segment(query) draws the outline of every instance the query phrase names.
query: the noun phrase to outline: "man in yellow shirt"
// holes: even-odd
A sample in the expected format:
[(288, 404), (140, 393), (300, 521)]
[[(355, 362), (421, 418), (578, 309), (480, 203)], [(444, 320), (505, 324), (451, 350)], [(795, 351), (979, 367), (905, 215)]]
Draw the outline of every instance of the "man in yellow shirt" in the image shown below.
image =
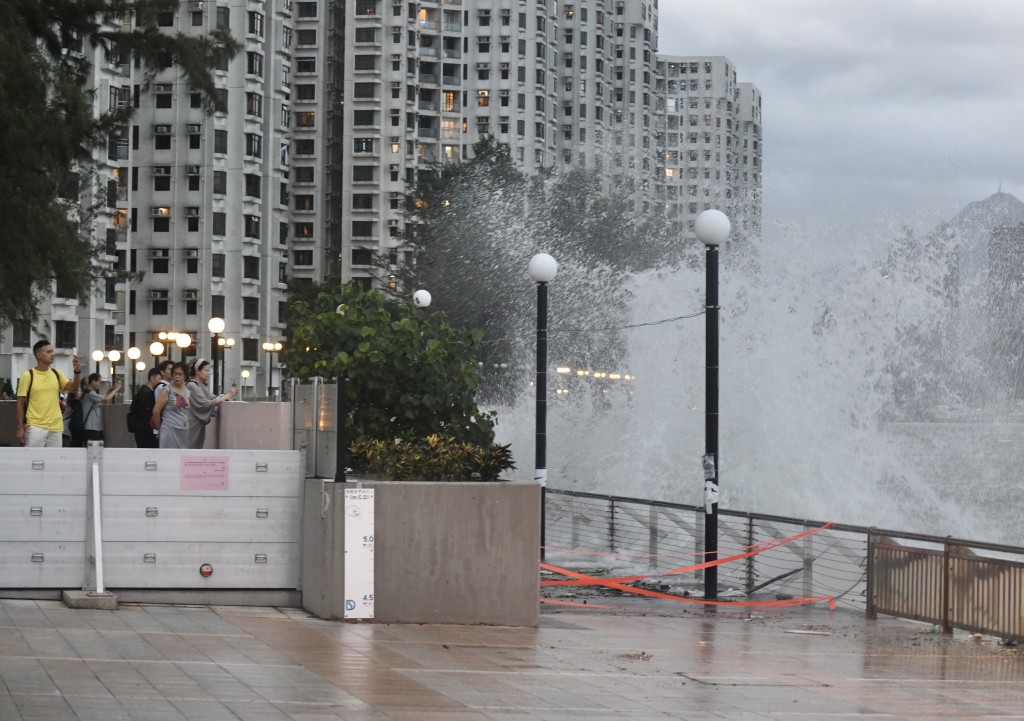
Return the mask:
[(63, 390), (76, 394), (79, 389), (81, 369), (77, 354), (73, 355), (74, 378), (69, 381), (59, 370), (51, 369), (54, 359), (54, 349), (48, 340), (41, 339), (32, 347), (37, 361), (37, 366), (23, 373), (19, 381), (17, 393), (17, 441), (28, 447), (62, 447), (63, 420), (60, 406), (59, 393)]

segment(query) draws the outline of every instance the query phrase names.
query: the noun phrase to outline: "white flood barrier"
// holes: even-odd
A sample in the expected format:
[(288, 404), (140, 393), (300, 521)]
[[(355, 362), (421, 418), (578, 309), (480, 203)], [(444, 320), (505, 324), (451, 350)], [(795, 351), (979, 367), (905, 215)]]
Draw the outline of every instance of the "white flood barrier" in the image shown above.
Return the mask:
[(0, 591), (82, 589), (97, 593), (112, 591), (126, 601), (138, 596), (155, 601), (176, 591), (298, 591), (301, 562), (302, 460), (299, 451), (103, 449), (82, 449), (0, 448)]

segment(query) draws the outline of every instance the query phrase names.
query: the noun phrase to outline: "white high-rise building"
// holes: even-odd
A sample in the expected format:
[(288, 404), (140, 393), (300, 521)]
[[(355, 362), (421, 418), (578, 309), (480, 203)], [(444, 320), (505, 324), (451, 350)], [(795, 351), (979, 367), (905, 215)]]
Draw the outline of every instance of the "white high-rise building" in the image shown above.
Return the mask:
[[(95, 234), (111, 249), (106, 260), (140, 276), (110, 287), (86, 305), (58, 298), (43, 314), (60, 351), (77, 346), (84, 359), (93, 350), (140, 348), (151, 366), (150, 344), (162, 332), (187, 332), (193, 339), (189, 355), (212, 356), (208, 319), (221, 316), (234, 347), (225, 354), (225, 382), (238, 382), (246, 369), (250, 396), (280, 383), (266, 379), (271, 360), (261, 347), (283, 337), (287, 281), (388, 283), (380, 261), (395, 262), (402, 251), (403, 203), (419, 173), (437, 163), (456, 163), (472, 157), (474, 143), (487, 136), (506, 146), (524, 174), (585, 168), (603, 172), (608, 192), (631, 198), (640, 212), (664, 211), (683, 231), (704, 207), (720, 207), (733, 217), (736, 230), (755, 235), (760, 224), (761, 112), (758, 89), (737, 81), (735, 66), (725, 58), (659, 57), (656, 0), (352, 0), (189, 0), (160, 20), (168, 32), (201, 33), (227, 27), (244, 49), (213, 72), (229, 111), (208, 115), (178, 68), (162, 70), (147, 84), (129, 57), (111, 63), (96, 52), (94, 77), (100, 111), (131, 102), (136, 114), (100, 157), (109, 206), (95, 221)], [(0, 377), (28, 366), (27, 331), (20, 326), (2, 340)]]
[(679, 225), (683, 232), (690, 232), (698, 214), (709, 208), (718, 208), (730, 216), (733, 226), (732, 239), (758, 237), (760, 233), (761, 162), (761, 98), (758, 89), (749, 83), (738, 83), (735, 65), (727, 58), (719, 56), (699, 57), (660, 56), (657, 63), (656, 176), (655, 194), (668, 221)]

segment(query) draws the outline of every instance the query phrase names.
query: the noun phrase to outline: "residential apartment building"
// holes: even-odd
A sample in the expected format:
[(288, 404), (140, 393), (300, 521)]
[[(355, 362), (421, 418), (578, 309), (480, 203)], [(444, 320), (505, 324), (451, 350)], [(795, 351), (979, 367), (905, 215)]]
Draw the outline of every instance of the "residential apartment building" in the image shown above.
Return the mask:
[(760, 237), (761, 157), (761, 94), (751, 83), (738, 83), (736, 66), (724, 56), (692, 57), (659, 56), (657, 63), (657, 108), (655, 114), (656, 179), (654, 194), (668, 221), (679, 225), (683, 232), (689, 232), (698, 214), (709, 208), (718, 208), (728, 215), (733, 225), (732, 239)]
[[(169, 32), (200, 33), (227, 27), (244, 48), (213, 71), (229, 111), (208, 115), (178, 69), (162, 70), (148, 85), (130, 59), (112, 65), (98, 56), (94, 75), (102, 110), (131, 102), (137, 112), (99, 161), (109, 178), (109, 208), (95, 230), (111, 250), (108, 261), (143, 274), (139, 280), (110, 287), (88, 308), (55, 300), (50, 326), (81, 351), (139, 348), (150, 363), (149, 345), (161, 331), (187, 332), (195, 341), (188, 352), (210, 357), (212, 339), (206, 325), (210, 317), (222, 317), (234, 348), (226, 354), (226, 380), (241, 383), (242, 371), (248, 372), (250, 393), (280, 384), (266, 378), (272, 359), (262, 349), (263, 342), (283, 338), (286, 281), (386, 283), (380, 260), (397, 261), (402, 250), (403, 199), (420, 172), (434, 164), (465, 161), (483, 136), (507, 145), (524, 174), (585, 168), (604, 172), (608, 191), (633, 199), (639, 212), (664, 211), (681, 224), (710, 205), (759, 219), (760, 177), (760, 99), (755, 87), (737, 83), (734, 66), (725, 59), (660, 58), (657, 54), (657, 0), (194, 0), (160, 20)], [(28, 350), (5, 337), (0, 351), (16, 354), (15, 368), (26, 367)], [(681, 127), (703, 116), (696, 157)], [(714, 66), (704, 87), (704, 62)], [(704, 143), (705, 127), (716, 139)]]

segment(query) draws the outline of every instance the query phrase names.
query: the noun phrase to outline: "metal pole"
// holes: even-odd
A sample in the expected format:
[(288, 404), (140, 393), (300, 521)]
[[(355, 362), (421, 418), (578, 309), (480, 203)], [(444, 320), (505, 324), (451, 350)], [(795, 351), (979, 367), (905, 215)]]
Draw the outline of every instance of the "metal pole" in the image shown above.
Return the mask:
[(215, 395), (220, 394), (219, 385), (219, 381), (218, 364), (217, 359), (219, 334), (214, 333), (212, 339), (212, 346), (211, 351), (213, 366), (213, 391)]
[(272, 399), (273, 395), (273, 351), (268, 351), (269, 370), (268, 373), (268, 399)]
[[(704, 462), (705, 478), (705, 562), (715, 562), (718, 558), (718, 504), (719, 488), (718, 465), (719, 377), (719, 311), (718, 286), (718, 249), (717, 245), (707, 244), (706, 249), (706, 447)], [(717, 565), (705, 568), (704, 579), (704, 595), (707, 600), (717, 600)]]
[(347, 417), (347, 386), (348, 378), (341, 374), (337, 380), (336, 421), (336, 465), (335, 482), (346, 482), (347, 450), (346, 421)]
[(536, 348), (537, 356), (535, 465), (534, 480), (541, 485), (541, 544), (540, 554), (541, 560), (545, 559), (546, 527), (546, 488), (547, 484), (546, 453), (546, 441), (547, 385), (546, 381), (547, 371), (547, 325), (548, 295), (547, 282), (537, 282), (537, 339)]

